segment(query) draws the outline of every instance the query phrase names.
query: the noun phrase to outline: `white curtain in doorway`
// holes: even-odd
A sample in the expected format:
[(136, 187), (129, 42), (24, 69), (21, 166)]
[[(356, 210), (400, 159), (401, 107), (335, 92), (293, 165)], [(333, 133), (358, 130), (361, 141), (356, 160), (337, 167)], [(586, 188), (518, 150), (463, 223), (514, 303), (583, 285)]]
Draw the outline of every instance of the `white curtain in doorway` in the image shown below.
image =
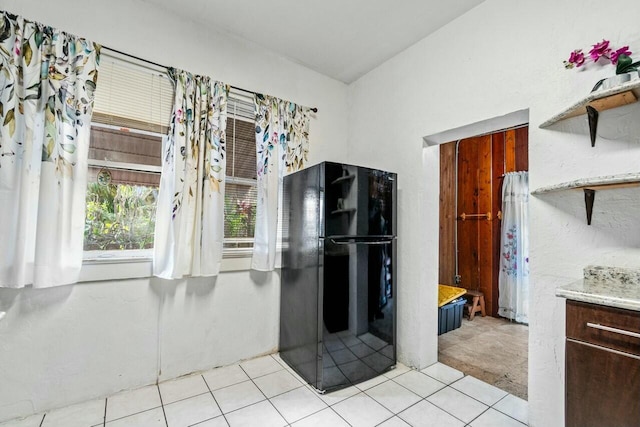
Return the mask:
[(528, 172), (512, 172), (505, 175), (502, 194), (502, 209), (503, 215), (501, 233), (501, 248), (499, 280), (499, 315), (515, 321), (528, 324), (529, 292), (529, 266), (528, 201), (529, 195)]

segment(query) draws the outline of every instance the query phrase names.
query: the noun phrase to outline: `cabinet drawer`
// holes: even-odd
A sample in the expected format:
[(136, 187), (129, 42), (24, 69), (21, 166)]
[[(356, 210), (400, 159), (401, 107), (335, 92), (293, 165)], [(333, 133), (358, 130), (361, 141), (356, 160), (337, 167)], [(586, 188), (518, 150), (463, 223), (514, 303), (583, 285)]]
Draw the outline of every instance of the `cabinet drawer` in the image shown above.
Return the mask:
[(568, 300), (566, 307), (566, 336), (573, 339), (628, 353), (640, 355), (640, 312), (584, 303)]
[(565, 379), (566, 383), (565, 406), (566, 415), (565, 422), (566, 427), (638, 427), (640, 423), (640, 360), (634, 356), (626, 356), (621, 353), (615, 353), (609, 350), (591, 347), (591, 345), (568, 340), (566, 344), (566, 364)]

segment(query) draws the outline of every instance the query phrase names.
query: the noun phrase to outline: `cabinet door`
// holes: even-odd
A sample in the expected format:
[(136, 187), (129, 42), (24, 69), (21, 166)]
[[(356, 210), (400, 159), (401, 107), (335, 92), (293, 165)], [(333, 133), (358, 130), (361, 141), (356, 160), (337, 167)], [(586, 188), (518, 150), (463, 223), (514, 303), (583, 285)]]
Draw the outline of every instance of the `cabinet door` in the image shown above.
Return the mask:
[(640, 427), (640, 357), (573, 340), (567, 338), (566, 347), (566, 423), (566, 427)]

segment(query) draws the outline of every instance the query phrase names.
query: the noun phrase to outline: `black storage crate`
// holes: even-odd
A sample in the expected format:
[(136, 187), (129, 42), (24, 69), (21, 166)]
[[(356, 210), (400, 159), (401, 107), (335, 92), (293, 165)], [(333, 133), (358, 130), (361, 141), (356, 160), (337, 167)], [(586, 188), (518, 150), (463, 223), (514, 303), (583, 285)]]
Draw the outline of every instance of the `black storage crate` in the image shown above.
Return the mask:
[(464, 307), (466, 301), (464, 298), (460, 298), (442, 306), (438, 310), (438, 335), (441, 335), (452, 330), (459, 328), (461, 325)]

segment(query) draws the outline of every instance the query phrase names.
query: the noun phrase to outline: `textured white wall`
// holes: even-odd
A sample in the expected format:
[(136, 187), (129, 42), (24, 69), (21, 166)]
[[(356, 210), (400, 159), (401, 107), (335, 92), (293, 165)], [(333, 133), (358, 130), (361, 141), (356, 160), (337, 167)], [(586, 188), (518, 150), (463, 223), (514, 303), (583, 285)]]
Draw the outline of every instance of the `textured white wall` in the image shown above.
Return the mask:
[[(43, 290), (18, 290), (0, 289), (0, 309), (7, 314), (0, 322), (0, 421), (74, 403), (196, 371), (227, 364), (276, 350), (278, 344), (280, 275), (243, 271), (222, 274), (216, 279), (198, 279), (170, 282), (153, 279), (127, 280), (89, 283)], [(228, 84), (259, 91), (320, 109), (311, 122), (311, 163), (327, 160), (341, 161), (346, 155), (347, 121), (347, 89), (345, 85), (257, 47), (245, 41), (225, 36), (214, 29), (179, 20), (140, 1), (106, 0), (87, 2), (76, 0), (45, 2), (34, 0), (3, 0), (1, 8), (88, 38), (104, 45), (160, 63), (211, 76)]]
[[(400, 195), (399, 216), (399, 358), (408, 364), (423, 367), (437, 360), (436, 309), (438, 255), (439, 147), (423, 147), (423, 137), (529, 108), (530, 120), (530, 189), (583, 177), (639, 171), (640, 158), (639, 104), (601, 114), (597, 146), (591, 149), (585, 118), (576, 118), (549, 129), (538, 129), (538, 125), (587, 93), (599, 78), (615, 73), (613, 67), (593, 67), (586, 71), (564, 70), (562, 62), (574, 48), (586, 48), (605, 37), (618, 46), (629, 44), (640, 60), (640, 33), (636, 22), (640, 3), (620, 0), (605, 11), (599, 1), (530, 1), (488, 0), (455, 21), (410, 48), (350, 85), (348, 161), (397, 171)], [(568, 192), (532, 198), (530, 205), (531, 229), (531, 287), (529, 371), (530, 422), (533, 427), (563, 426), (564, 300), (554, 297), (555, 287), (581, 277), (583, 267), (589, 264), (636, 266), (640, 265), (640, 188), (597, 192), (592, 226), (586, 226), (582, 192)]]

